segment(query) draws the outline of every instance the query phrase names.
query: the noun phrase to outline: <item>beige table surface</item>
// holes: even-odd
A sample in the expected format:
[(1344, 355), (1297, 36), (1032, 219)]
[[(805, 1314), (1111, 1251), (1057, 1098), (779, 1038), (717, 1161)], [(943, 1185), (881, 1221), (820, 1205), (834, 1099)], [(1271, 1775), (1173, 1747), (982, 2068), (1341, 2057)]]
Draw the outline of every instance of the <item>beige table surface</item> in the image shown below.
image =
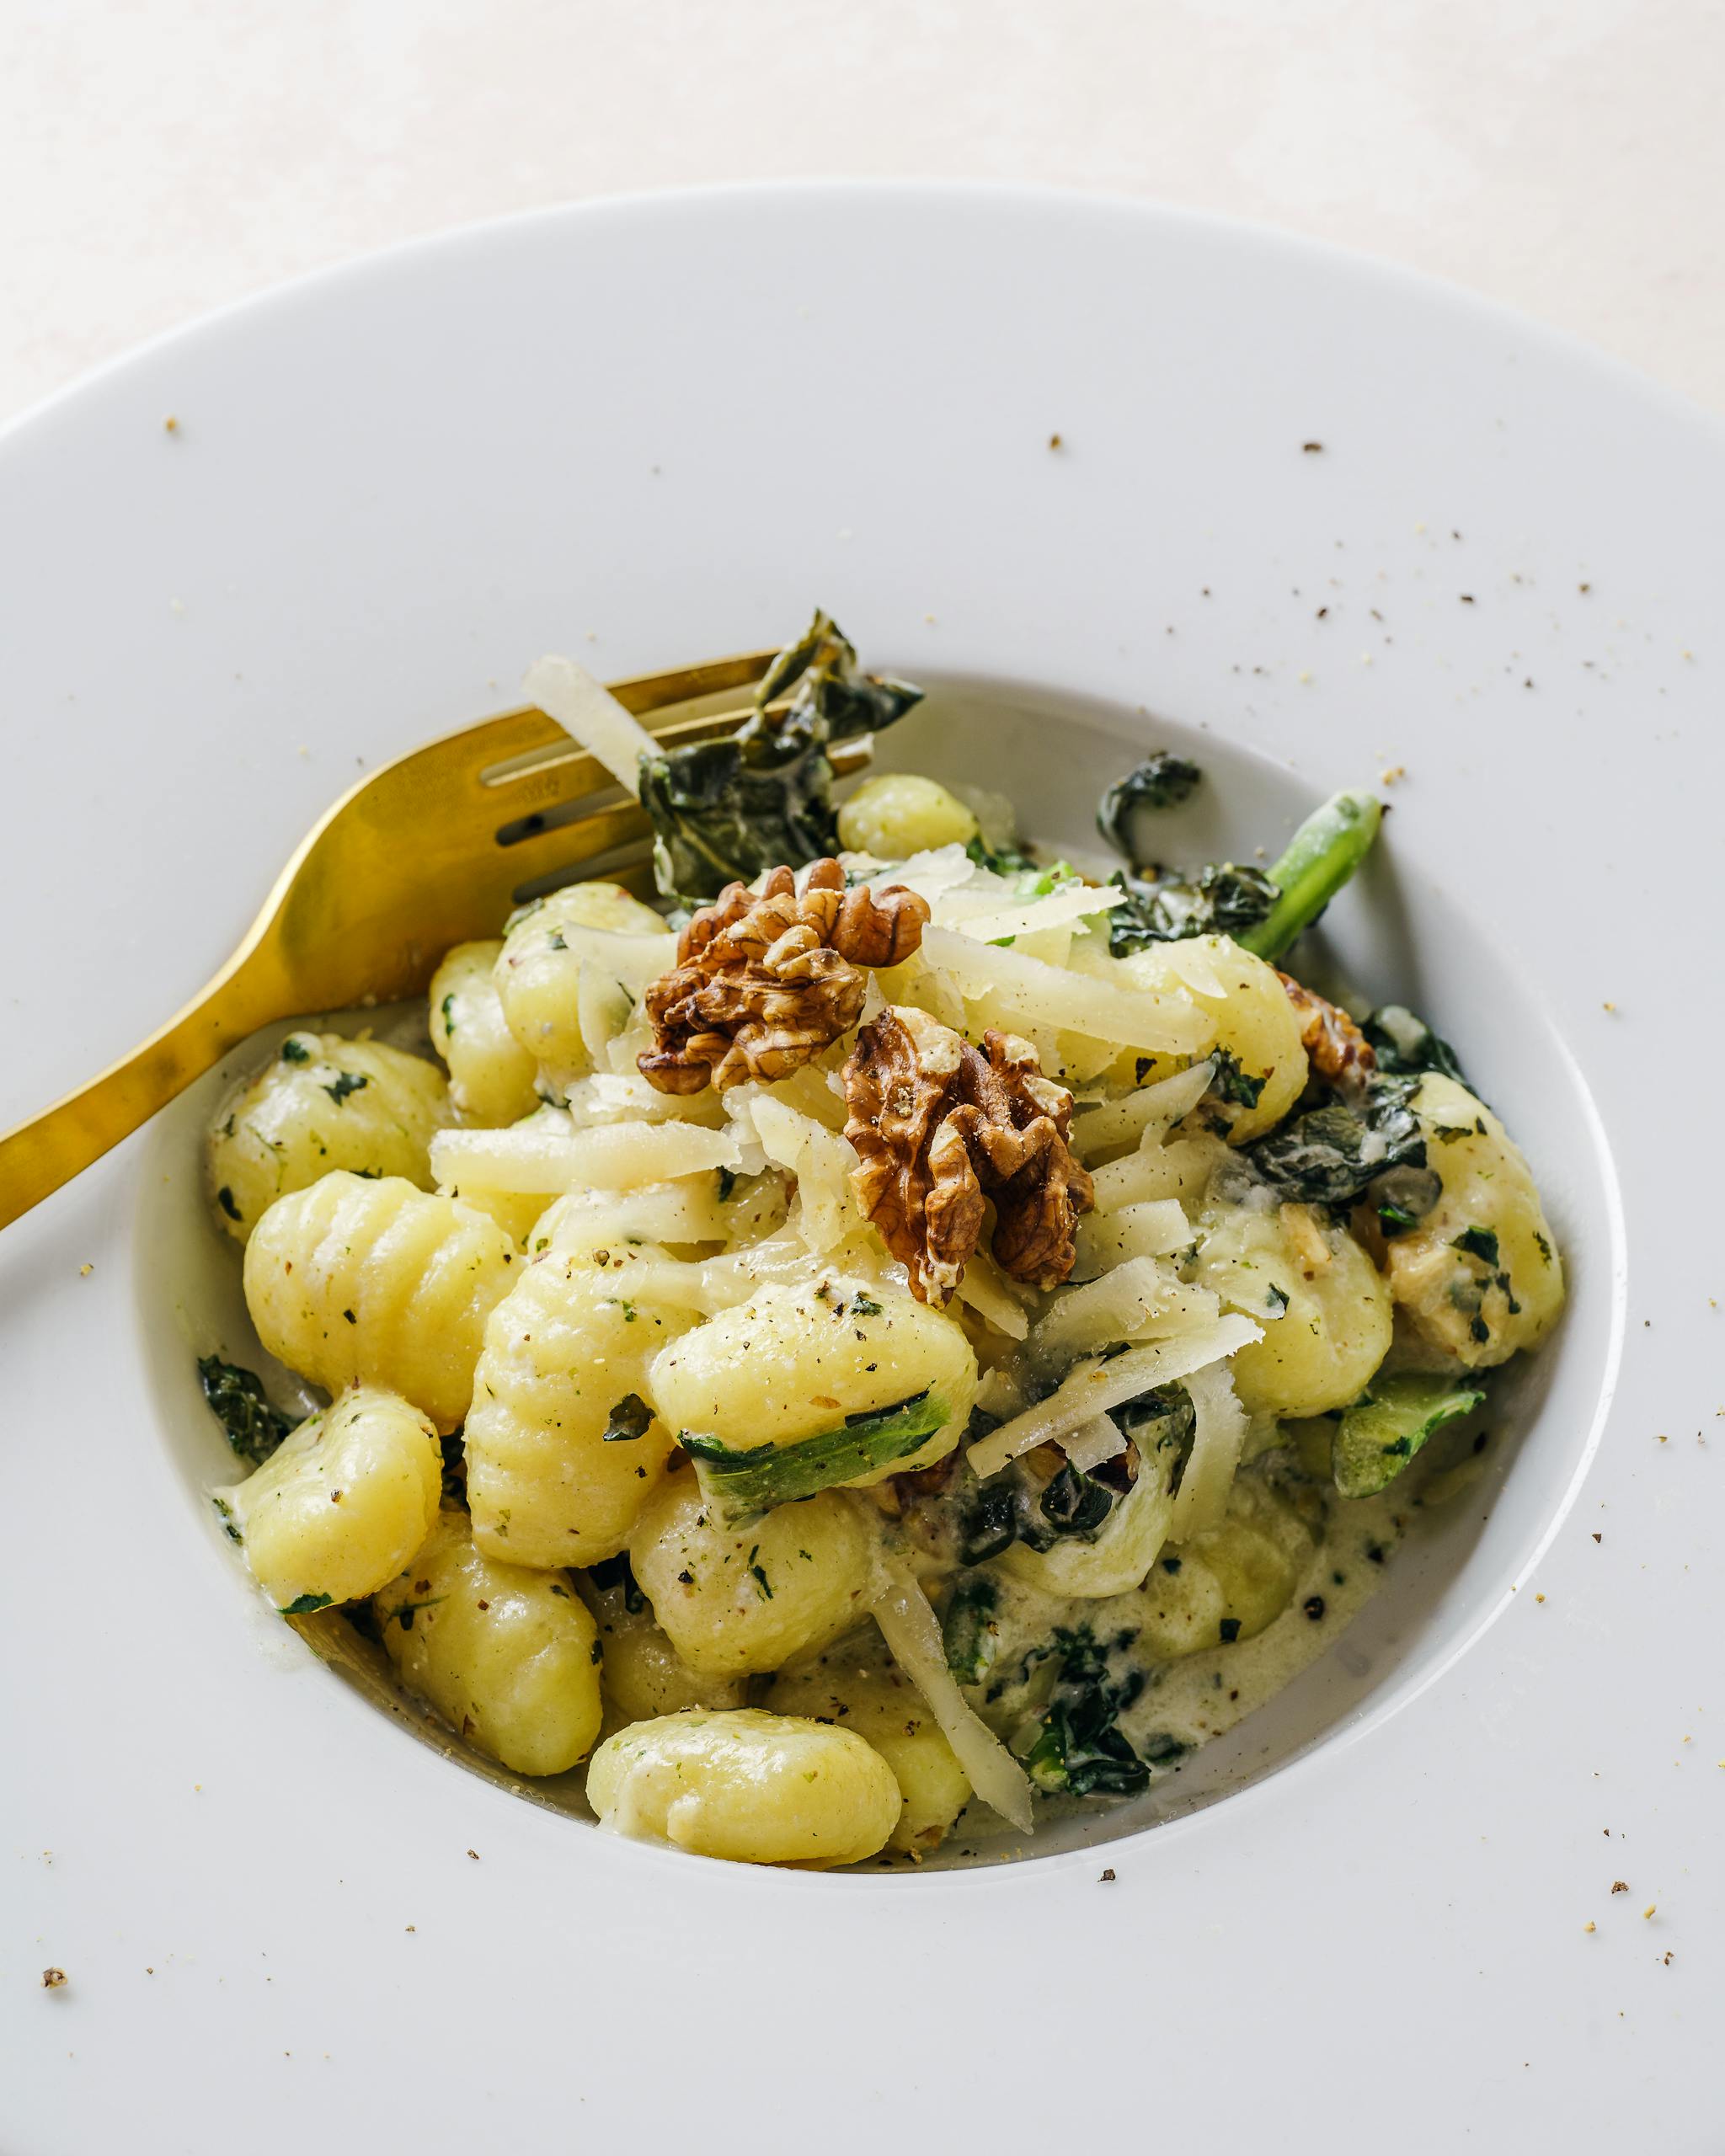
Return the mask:
[(1719, 0), (0, 0), (0, 420), (142, 339), (294, 275), (448, 225), (563, 200), (712, 179), (825, 175), (960, 176), (1112, 189), (1265, 220), (1453, 278), (1598, 343), (1716, 409), (1725, 408), (1725, 13)]

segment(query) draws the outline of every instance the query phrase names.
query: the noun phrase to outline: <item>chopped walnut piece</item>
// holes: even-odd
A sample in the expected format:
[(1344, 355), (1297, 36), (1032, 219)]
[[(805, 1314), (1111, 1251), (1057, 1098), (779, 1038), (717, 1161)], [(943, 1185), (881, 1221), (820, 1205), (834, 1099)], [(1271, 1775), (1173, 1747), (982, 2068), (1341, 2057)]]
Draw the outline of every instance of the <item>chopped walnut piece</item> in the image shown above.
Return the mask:
[(947, 1303), (980, 1241), (988, 1198), (996, 1203), (993, 1257), (1010, 1276), (1047, 1289), (1067, 1278), (1073, 1266), (1075, 1219), (1094, 1203), (1091, 1178), (1069, 1150), (1071, 1095), (1043, 1077), (1034, 1049), (1021, 1039), (990, 1030), (980, 1050), (917, 1009), (894, 1006), (862, 1029), (843, 1074), (848, 1112), (846, 1134), (860, 1158), (852, 1179), (859, 1203), (909, 1273), (912, 1292), (923, 1302)]
[(1341, 1009), (1311, 991), (1285, 973), (1278, 974), (1301, 1023), (1301, 1041), (1315, 1075), (1344, 1091), (1359, 1086), (1376, 1068), (1375, 1053), (1353, 1020)]
[(825, 858), (795, 877), (787, 867), (772, 870), (760, 896), (739, 882), (728, 885), (715, 902), (695, 913), (680, 936), (676, 966), (648, 986), (645, 1007), (655, 1029), (655, 1048), (637, 1059), (641, 1073), (661, 1092), (692, 1095), (711, 1082), (722, 1091), (749, 1079), (774, 1082), (812, 1060), (858, 1021), (867, 985), (861, 969), (896, 965), (917, 950), (930, 910), (925, 900), (903, 886), (847, 890), (839, 862)]

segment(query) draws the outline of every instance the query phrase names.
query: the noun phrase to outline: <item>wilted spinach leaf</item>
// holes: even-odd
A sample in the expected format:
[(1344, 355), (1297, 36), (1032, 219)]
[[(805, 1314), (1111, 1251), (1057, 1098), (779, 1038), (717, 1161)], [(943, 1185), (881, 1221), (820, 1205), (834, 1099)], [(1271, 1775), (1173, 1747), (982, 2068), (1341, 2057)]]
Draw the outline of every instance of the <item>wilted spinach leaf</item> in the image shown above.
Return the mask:
[(1226, 862), (1204, 867), (1194, 878), (1170, 877), (1151, 883), (1119, 871), (1110, 880), (1126, 897), (1108, 915), (1110, 950), (1115, 957), (1128, 955), (1157, 942), (1178, 941), (1211, 934), (1237, 937), (1267, 917), (1280, 895), (1278, 885), (1259, 869)]
[[(694, 904), (711, 899), (733, 878), (748, 881), (776, 865), (798, 867), (836, 851), (837, 841), (829, 744), (891, 726), (920, 700), (923, 691), (902, 681), (858, 673), (855, 650), (824, 612), (817, 611), (802, 638), (780, 654), (756, 691), (754, 712), (735, 735), (724, 740), (690, 744), (641, 756), (641, 800), (654, 821), (655, 878), (664, 895)], [(776, 714), (767, 707), (790, 693), (789, 707)]]
[(1039, 1790), (1081, 1796), (1092, 1794), (1127, 1795), (1144, 1788), (1149, 1780), (1148, 1768), (1117, 1727), (1118, 1717), (1138, 1698), (1146, 1680), (1142, 1670), (1129, 1670), (1118, 1682), (1110, 1677), (1107, 1658), (1087, 1625), (1074, 1629), (1055, 1628), (1048, 1647), (1037, 1653), (1058, 1655), (1060, 1663), (1051, 1695), (1040, 1714), (1042, 1729), (1023, 1761), (1032, 1781)]
[(270, 1404), (254, 1373), (211, 1356), (198, 1358), (197, 1368), (206, 1401), (222, 1424), (235, 1454), (256, 1466), (270, 1458), (294, 1425), (291, 1418)]
[(1183, 804), (1201, 782), (1202, 771), (1196, 764), (1172, 752), (1157, 751), (1114, 782), (1103, 794), (1097, 814), (1097, 830), (1112, 847), (1130, 862), (1138, 862), (1126, 827), (1128, 819), (1139, 808), (1163, 809)]
[(1298, 1117), (1242, 1150), (1253, 1169), (1284, 1198), (1332, 1206), (1347, 1206), (1359, 1198), (1376, 1177), (1392, 1167), (1425, 1166), (1424, 1135), (1409, 1103), (1418, 1083), (1415, 1079), (1378, 1076), (1370, 1081), (1358, 1101), (1349, 1105), (1337, 1102)]
[(1414, 1012), (1397, 1004), (1375, 1009), (1365, 1021), (1361, 1030), (1375, 1052), (1379, 1070), (1392, 1075), (1430, 1072), (1449, 1077), (1466, 1087), (1469, 1083), (1453, 1049)]

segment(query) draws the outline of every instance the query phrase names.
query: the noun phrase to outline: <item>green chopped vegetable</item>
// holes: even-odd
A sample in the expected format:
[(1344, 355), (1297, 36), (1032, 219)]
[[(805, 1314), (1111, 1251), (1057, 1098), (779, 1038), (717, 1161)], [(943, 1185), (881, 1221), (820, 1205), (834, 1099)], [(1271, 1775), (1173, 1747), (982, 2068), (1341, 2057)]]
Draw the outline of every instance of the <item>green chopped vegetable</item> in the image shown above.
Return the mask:
[[(692, 905), (711, 900), (732, 879), (748, 881), (777, 865), (797, 867), (837, 851), (830, 744), (889, 728), (921, 700), (922, 692), (907, 683), (858, 673), (855, 650), (824, 612), (817, 611), (803, 638), (780, 654), (756, 691), (754, 712), (735, 735), (641, 755), (640, 798), (654, 824), (655, 877), (664, 896)], [(789, 708), (773, 714), (767, 707), (790, 693)]]
[(1203, 867), (1194, 878), (1172, 875), (1150, 883), (1119, 871), (1109, 879), (1126, 896), (1108, 915), (1110, 953), (1116, 957), (1130, 955), (1154, 942), (1183, 940), (1210, 934), (1226, 936), (1248, 946), (1250, 932), (1272, 913), (1281, 896), (1277, 883), (1261, 871), (1247, 866), (1227, 863)]
[(1495, 1268), (1499, 1265), (1500, 1257), (1498, 1237), (1494, 1230), (1471, 1225), (1452, 1241), (1452, 1246), (1480, 1260), (1489, 1267)]
[(1385, 1488), (1439, 1430), (1475, 1410), (1486, 1396), (1477, 1387), (1457, 1385), (1442, 1377), (1409, 1373), (1376, 1380), (1368, 1394), (1344, 1412), (1334, 1438), (1332, 1467), (1338, 1492), (1345, 1498), (1365, 1498)]
[(332, 1604), (333, 1598), (328, 1593), (305, 1593), (297, 1597), (287, 1605), (281, 1606), (279, 1614), (287, 1616), (305, 1614), (328, 1606)]
[(991, 1676), (998, 1652), (999, 1633), (993, 1619), (998, 1601), (997, 1583), (985, 1573), (973, 1573), (959, 1580), (954, 1588), (943, 1623), (943, 1639), (948, 1665), (959, 1684), (980, 1685)]
[(1404, 1075), (1431, 1072), (1448, 1077), (1472, 1091), (1454, 1049), (1413, 1011), (1400, 1005), (1390, 1005), (1376, 1009), (1363, 1022), (1362, 1031), (1375, 1053), (1380, 1070)]
[(243, 1217), (234, 1199), (230, 1187), (225, 1185), (217, 1189), (216, 1199), (222, 1211), (231, 1219), (237, 1222), (242, 1222)]
[(211, 1355), (198, 1358), (197, 1368), (206, 1401), (222, 1423), (235, 1454), (254, 1466), (262, 1465), (275, 1451), (293, 1427), (293, 1419), (269, 1404), (259, 1380), (253, 1372)]
[(913, 1454), (950, 1418), (950, 1409), (943, 1396), (927, 1390), (891, 1406), (848, 1417), (841, 1427), (782, 1446), (770, 1444), (734, 1450), (712, 1437), (683, 1431), (678, 1440), (693, 1460), (704, 1491), (729, 1522), (752, 1517), (778, 1506), (805, 1498)]
[(370, 1081), (365, 1074), (341, 1070), (334, 1084), (326, 1086), (323, 1088), (338, 1105), (342, 1103), (349, 1095), (366, 1087)]
[(638, 1394), (629, 1392), (616, 1403), (611, 1410), (601, 1442), (607, 1444), (637, 1441), (645, 1434), (653, 1419), (653, 1411)]
[(1213, 1075), (1207, 1092), (1226, 1103), (1252, 1109), (1257, 1106), (1268, 1079), (1246, 1072), (1236, 1056), (1225, 1047), (1211, 1053)]
[(1127, 819), (1139, 808), (1162, 810), (1183, 804), (1202, 781), (1201, 769), (1189, 760), (1162, 750), (1139, 764), (1105, 790), (1098, 807), (1097, 822), (1101, 835), (1114, 850), (1135, 865), (1138, 859), (1126, 828)]
[(1426, 1147), (1421, 1127), (1409, 1104), (1418, 1081), (1380, 1077), (1371, 1080), (1357, 1102), (1336, 1102), (1296, 1118), (1242, 1150), (1252, 1168), (1285, 1199), (1335, 1206), (1350, 1205), (1389, 1170), (1425, 1166)]
[(1037, 871), (1037, 864), (1028, 854), (1014, 846), (992, 850), (980, 836), (969, 841), (965, 851), (969, 859), (976, 865), (1003, 878)]
[(1318, 917), (1330, 900), (1354, 873), (1372, 846), (1381, 819), (1381, 806), (1374, 796), (1345, 791), (1332, 797), (1301, 825), (1269, 873), (1280, 894), (1263, 918), (1236, 937), (1244, 947), (1274, 963)]
[(1040, 1726), (1021, 1757), (1033, 1785), (1045, 1793), (1124, 1796), (1145, 1788), (1149, 1769), (1117, 1726), (1118, 1718), (1140, 1695), (1146, 1679), (1143, 1670), (1130, 1670), (1118, 1682), (1110, 1676), (1106, 1653), (1098, 1647), (1088, 1625), (1074, 1629), (1055, 1628), (1048, 1647), (1033, 1652), (1033, 1660), (1049, 1654), (1058, 1657), (1058, 1670), (1049, 1699), (1037, 1718)]
[(280, 1052), (281, 1059), (291, 1064), (303, 1064), (310, 1060), (310, 1051), (298, 1037), (291, 1035), (283, 1041)]

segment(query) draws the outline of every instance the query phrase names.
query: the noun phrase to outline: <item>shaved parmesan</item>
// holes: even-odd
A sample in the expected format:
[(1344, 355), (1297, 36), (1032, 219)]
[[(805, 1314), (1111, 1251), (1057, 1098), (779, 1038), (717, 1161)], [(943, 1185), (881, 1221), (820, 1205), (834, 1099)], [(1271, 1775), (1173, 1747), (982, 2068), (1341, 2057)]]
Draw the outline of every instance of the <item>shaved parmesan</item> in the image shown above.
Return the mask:
[(1093, 1171), (1093, 1190), (1096, 1209), (1105, 1214), (1144, 1202), (1198, 1199), (1225, 1152), (1219, 1141), (1207, 1137), (1149, 1145)]
[(529, 1246), (536, 1254), (542, 1239), (559, 1253), (587, 1249), (609, 1240), (631, 1237), (654, 1243), (697, 1243), (724, 1241), (729, 1225), (719, 1196), (716, 1174), (643, 1185), (626, 1192), (582, 1188), (555, 1201), (537, 1223)]
[(1003, 905), (989, 896), (959, 891), (936, 903), (935, 914), (943, 925), (955, 927), (971, 938), (990, 942), (1003, 937), (1031, 935), (1108, 911), (1122, 902), (1125, 894), (1116, 889), (1079, 884), (1039, 897), (1014, 899)]
[(1171, 1540), (1183, 1541), (1220, 1524), (1226, 1511), (1229, 1492), (1247, 1433), (1248, 1419), (1235, 1393), (1231, 1374), (1226, 1365), (1219, 1363), (1188, 1374), (1184, 1384), (1196, 1415), (1193, 1444), (1175, 1497), (1167, 1534)]
[(970, 1780), (975, 1794), (1023, 1833), (1033, 1830), (1032, 1786), (1021, 1767), (965, 1701), (948, 1666), (939, 1625), (921, 1584), (900, 1561), (883, 1554), (879, 1561), (879, 1588), (872, 1612), (899, 1668), (918, 1691)]
[(1169, 1341), (1134, 1348), (1112, 1358), (1087, 1362), (1078, 1366), (1055, 1392), (978, 1441), (966, 1456), (978, 1478), (984, 1480), (1040, 1443), (1062, 1441), (1069, 1431), (1162, 1384), (1188, 1375), (1235, 1353), (1262, 1336), (1260, 1327), (1238, 1315), (1227, 1315), (1211, 1325)]
[(1124, 1450), (1126, 1440), (1113, 1418), (1103, 1414), (1071, 1433), (1062, 1442), (1067, 1459), (1074, 1467), (1087, 1473)]
[(1146, 1332), (1169, 1334), (1213, 1323), (1220, 1313), (1217, 1297), (1209, 1290), (1188, 1285), (1163, 1261), (1146, 1257), (1133, 1258), (1087, 1284), (1057, 1291), (1030, 1338), (1030, 1352), (1040, 1364), (1059, 1366), (1120, 1340), (1133, 1340)]
[(1016, 1340), (1024, 1340), (1030, 1328), (1027, 1310), (991, 1259), (980, 1250), (968, 1260), (956, 1292), (959, 1300), (975, 1311), (998, 1331)]
[(715, 1169), (753, 1167), (735, 1134), (681, 1123), (623, 1123), (579, 1130), (558, 1112), (547, 1111), (505, 1129), (440, 1131), (431, 1143), (431, 1170), (440, 1187), (554, 1195), (580, 1188), (616, 1190)]
[(1206, 1059), (1188, 1069), (1156, 1081), (1121, 1100), (1078, 1111), (1073, 1123), (1074, 1146), (1087, 1163), (1108, 1150), (1157, 1143), (1198, 1104), (1210, 1087), (1215, 1071), (1211, 1059)]
[(578, 967), (577, 1015), (581, 1040), (589, 1054), (596, 1060), (628, 1026), (634, 1006), (630, 993), (611, 977), (607, 968), (584, 958)]
[(639, 797), (638, 761), (641, 755), (656, 754), (655, 740), (595, 676), (567, 657), (547, 654), (529, 668), (523, 682), (524, 695), (593, 755), (634, 798)]
[(921, 950), (929, 963), (952, 974), (968, 1000), (988, 1002), (991, 1019), (996, 1013), (1142, 1050), (1195, 1054), (1215, 1038), (1215, 1022), (1209, 1014), (1183, 1000), (1151, 990), (1131, 990), (987, 943), (980, 943), (955, 930), (932, 926), (924, 930)]
[(1076, 1273), (1087, 1278), (1135, 1257), (1169, 1256), (1185, 1248), (1194, 1241), (1194, 1232), (1178, 1200), (1169, 1198), (1133, 1203), (1108, 1213), (1095, 1213), (1084, 1216), (1076, 1225)]
[(830, 1252), (861, 1225), (852, 1199), (849, 1174), (857, 1166), (856, 1154), (847, 1140), (768, 1093), (761, 1092), (750, 1102), (750, 1118), (767, 1159), (797, 1176), (799, 1221), (804, 1240), (813, 1251)]

